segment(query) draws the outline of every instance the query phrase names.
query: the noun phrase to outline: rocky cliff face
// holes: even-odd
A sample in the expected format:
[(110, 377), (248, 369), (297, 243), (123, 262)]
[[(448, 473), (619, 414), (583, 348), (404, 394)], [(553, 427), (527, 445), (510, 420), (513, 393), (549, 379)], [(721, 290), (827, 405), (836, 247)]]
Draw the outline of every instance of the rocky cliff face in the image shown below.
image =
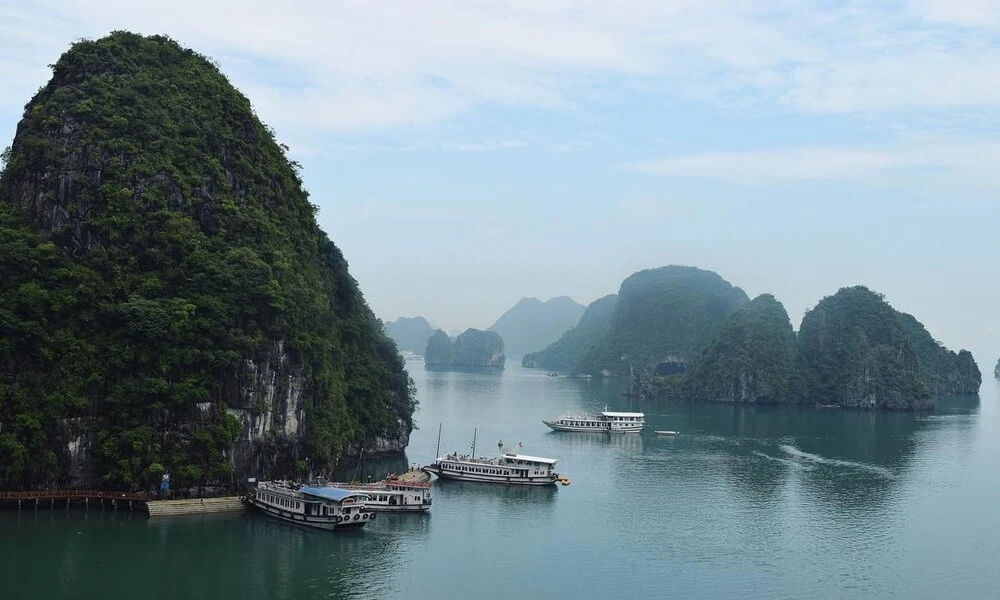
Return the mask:
[(256, 118), (248, 100), (236, 91), (210, 61), (166, 38), (118, 32), (102, 40), (78, 42), (53, 67), (53, 79), (28, 103), (0, 175), (0, 346), (0, 487), (61, 485), (139, 488), (154, 486), (167, 471), (176, 486), (227, 486), (247, 476), (289, 477), (327, 470), (359, 451), (400, 451), (412, 430), (413, 392), (396, 348), (366, 304), (339, 250), (316, 225), (315, 213), (296, 171), (269, 129)]

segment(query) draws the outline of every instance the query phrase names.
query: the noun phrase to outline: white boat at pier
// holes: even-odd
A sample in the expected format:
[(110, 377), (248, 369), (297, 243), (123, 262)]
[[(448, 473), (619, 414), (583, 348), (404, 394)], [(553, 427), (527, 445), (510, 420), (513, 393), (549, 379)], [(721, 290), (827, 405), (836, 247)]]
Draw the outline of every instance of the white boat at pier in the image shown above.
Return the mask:
[(645, 426), (644, 413), (638, 412), (618, 412), (608, 411), (606, 406), (605, 410), (596, 415), (565, 415), (551, 421), (541, 420), (547, 426), (556, 431), (587, 432), (607, 432), (616, 433), (641, 432)]
[(283, 521), (325, 530), (343, 530), (360, 528), (376, 518), (375, 512), (368, 506), (369, 494), (361, 491), (347, 490), (330, 486), (300, 486), (279, 481), (256, 483), (242, 499), (245, 503), (256, 508), (265, 514)]
[(402, 474), (391, 474), (382, 481), (366, 483), (353, 482), (349, 483), (331, 483), (326, 485), (348, 490), (362, 492), (368, 495), (369, 499), (365, 504), (370, 508), (376, 511), (395, 512), (427, 512), (432, 505), (430, 476), (425, 472), (417, 470), (412, 470)]

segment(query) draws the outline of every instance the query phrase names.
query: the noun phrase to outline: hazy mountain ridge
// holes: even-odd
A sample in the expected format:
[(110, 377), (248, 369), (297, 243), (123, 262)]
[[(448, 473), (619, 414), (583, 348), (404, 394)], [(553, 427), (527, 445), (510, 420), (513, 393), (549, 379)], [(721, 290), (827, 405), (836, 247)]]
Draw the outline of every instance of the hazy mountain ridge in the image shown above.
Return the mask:
[(587, 307), (576, 326), (565, 333), (556, 341), (540, 351), (528, 354), (523, 357), (522, 366), (532, 368), (542, 368), (560, 371), (577, 371), (582, 360), (606, 335), (610, 327), (618, 297), (617, 294), (610, 294), (593, 302)]
[(401, 317), (395, 320), (384, 324), (385, 333), (394, 340), (399, 350), (412, 352), (416, 354), (422, 354), (426, 348), (428, 341), (437, 328), (428, 322), (424, 317), (417, 316), (415, 317)]
[(521, 355), (540, 350), (559, 339), (561, 335), (575, 326), (587, 308), (566, 296), (559, 296), (543, 302), (537, 298), (523, 298), (501, 316), (487, 330), (496, 332), (504, 339), (506, 352)]

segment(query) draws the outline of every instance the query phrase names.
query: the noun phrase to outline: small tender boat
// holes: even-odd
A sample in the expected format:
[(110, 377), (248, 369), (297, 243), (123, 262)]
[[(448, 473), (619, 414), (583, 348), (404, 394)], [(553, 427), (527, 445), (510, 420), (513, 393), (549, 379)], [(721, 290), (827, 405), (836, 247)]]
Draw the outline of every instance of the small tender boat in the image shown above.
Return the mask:
[(669, 436), (678, 435), (679, 433), (680, 432), (669, 430), (654, 430), (657, 435)]
[(553, 421), (541, 420), (547, 426), (556, 431), (587, 432), (611, 432), (615, 433), (636, 432), (641, 432), (644, 427), (644, 413), (638, 412), (611, 412), (606, 409), (597, 415), (582, 416), (576, 415), (564, 415)]
[(272, 482), (259, 482), (242, 498), (245, 503), (258, 509), (265, 514), (283, 521), (326, 530), (339, 530), (360, 528), (376, 518), (376, 514), (367, 504), (370, 495), (361, 491), (346, 490), (329, 486), (302, 486), (279, 481)]

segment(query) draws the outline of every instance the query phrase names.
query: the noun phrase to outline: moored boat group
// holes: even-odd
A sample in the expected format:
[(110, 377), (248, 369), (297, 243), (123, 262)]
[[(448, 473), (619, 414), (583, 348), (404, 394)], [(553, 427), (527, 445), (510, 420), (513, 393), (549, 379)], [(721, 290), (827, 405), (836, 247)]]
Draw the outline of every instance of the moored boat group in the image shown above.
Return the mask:
[[(283, 521), (325, 530), (358, 529), (375, 520), (379, 512), (400, 512), (423, 513), (431, 508), (431, 474), (443, 479), (476, 482), (539, 486), (556, 484), (569, 485), (570, 479), (556, 471), (557, 459), (529, 455), (507, 450), (502, 439), (498, 444), (498, 457), (475, 457), (476, 435), (474, 431), (471, 454), (440, 454), (440, 434), (439, 430), (437, 458), (429, 465), (398, 475), (390, 475), (381, 481), (365, 483), (328, 482), (320, 479), (304, 484), (280, 481), (260, 482), (250, 480), (251, 487), (243, 497), (243, 501), (266, 515)], [(555, 431), (613, 433), (640, 433), (645, 425), (644, 413), (638, 412), (613, 412), (605, 410), (595, 415), (566, 415), (542, 422)], [(657, 435), (677, 435), (676, 431), (658, 431)]]

